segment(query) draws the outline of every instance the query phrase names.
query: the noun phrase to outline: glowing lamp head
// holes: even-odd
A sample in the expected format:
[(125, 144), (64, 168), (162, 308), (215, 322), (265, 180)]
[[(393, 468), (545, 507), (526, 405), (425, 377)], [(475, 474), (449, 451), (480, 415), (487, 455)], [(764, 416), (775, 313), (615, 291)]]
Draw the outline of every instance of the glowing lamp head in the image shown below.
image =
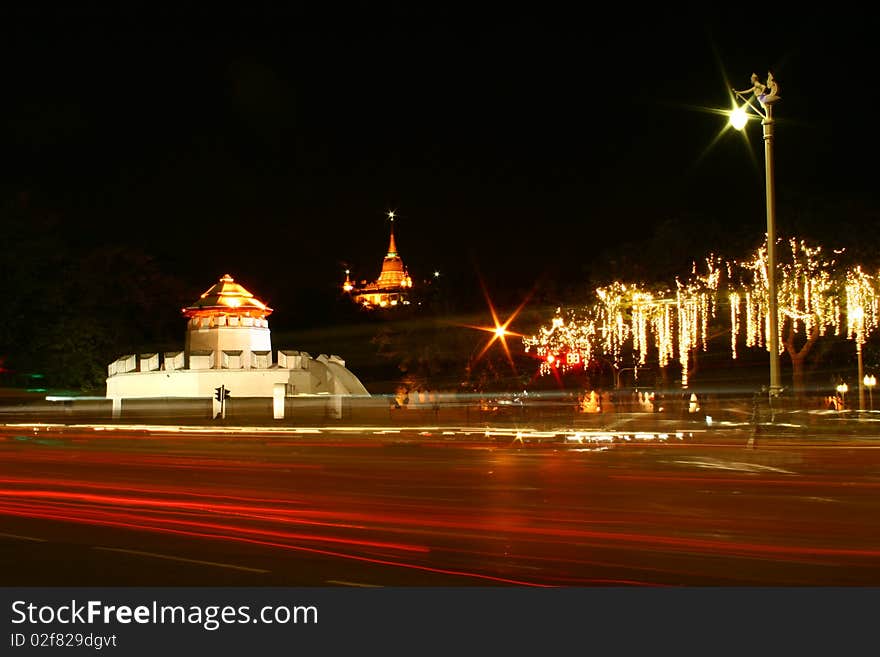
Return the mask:
[(497, 338), (502, 338), (506, 336), (507, 332), (504, 326), (498, 326), (494, 329), (494, 333)]
[(872, 387), (877, 384), (876, 383), (876, 379), (874, 375), (865, 375), (863, 382), (865, 386)]
[(748, 115), (744, 107), (745, 106), (739, 106), (730, 112), (729, 119), (730, 124), (737, 130), (742, 130), (745, 126), (748, 120)]
[(556, 361), (555, 356), (552, 354), (548, 354), (546, 358), (546, 362), (551, 365)]

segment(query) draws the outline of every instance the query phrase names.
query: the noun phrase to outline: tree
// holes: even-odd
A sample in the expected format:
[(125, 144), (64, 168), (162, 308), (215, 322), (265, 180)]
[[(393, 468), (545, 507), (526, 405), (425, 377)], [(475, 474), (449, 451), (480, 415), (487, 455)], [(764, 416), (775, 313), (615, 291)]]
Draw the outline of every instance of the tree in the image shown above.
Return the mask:
[(36, 372), (43, 374), (47, 385), (102, 393), (108, 363), (123, 354), (179, 346), (183, 327), (178, 310), (189, 300), (180, 282), (164, 273), (151, 256), (129, 246), (119, 246), (73, 249), (63, 237), (58, 217), (34, 205), (26, 195), (0, 209), (5, 228), (0, 234), (0, 247), (7, 256), (0, 261), (0, 276), (6, 285), (4, 292), (5, 321), (0, 323), (0, 353), (8, 367), (21, 373)]
[[(730, 358), (737, 359), (739, 338), (744, 337), (746, 347), (766, 348), (769, 304), (766, 243), (744, 261), (727, 261), (709, 255), (701, 273), (694, 264), (690, 275), (683, 280), (676, 278), (676, 293), (660, 287), (649, 288), (645, 283), (615, 283), (595, 289), (592, 303), (564, 311), (558, 307), (554, 317), (534, 334), (524, 339), (525, 347), (542, 357), (541, 373), (580, 365), (599, 357), (609, 359), (619, 369), (622, 355), (631, 349), (642, 366), (651, 352), (662, 372), (676, 355), (680, 364), (682, 387), (687, 387), (696, 370), (698, 352), (707, 350), (710, 341), (720, 330), (709, 330), (721, 301), (720, 291), (726, 282), (730, 322)], [(792, 238), (777, 267), (780, 344), (792, 361), (793, 387), (800, 397), (804, 391), (806, 362), (817, 341), (828, 333), (855, 341), (858, 353), (880, 319), (878, 308), (878, 276), (867, 275), (857, 264), (846, 268), (834, 257), (827, 257), (820, 246)]]
[(625, 366), (624, 355), (631, 351), (637, 367), (646, 365), (652, 352), (665, 381), (669, 379), (665, 369), (677, 356), (681, 367), (682, 387), (688, 387), (689, 374), (696, 372), (692, 354), (708, 348), (708, 322), (715, 316), (716, 296), (720, 278), (719, 259), (711, 255), (706, 261), (706, 271), (698, 273), (694, 264), (691, 275), (684, 280), (676, 279), (676, 291), (654, 285), (653, 289), (642, 283), (615, 283), (594, 289), (592, 304), (564, 312), (559, 307), (549, 326), (539, 328), (538, 333), (523, 340), (527, 350), (534, 350), (543, 360), (541, 366), (543, 372), (548, 373), (554, 369), (587, 366), (591, 361), (604, 358), (618, 371)]
[[(877, 325), (877, 277), (865, 274), (859, 265), (845, 266), (838, 261), (843, 250), (835, 251), (833, 256), (828, 256), (821, 246), (791, 237), (788, 250), (780, 250), (780, 261), (778, 265), (778, 322), (781, 346), (791, 359), (793, 388), (799, 399), (803, 397), (808, 359), (819, 339), (829, 334), (855, 341), (858, 350)], [(741, 300), (745, 313), (745, 337), (747, 346), (766, 346), (769, 307), (768, 298), (766, 242), (740, 269), (747, 274), (734, 283), (737, 311)], [(739, 324), (734, 320), (733, 334), (738, 334)]]

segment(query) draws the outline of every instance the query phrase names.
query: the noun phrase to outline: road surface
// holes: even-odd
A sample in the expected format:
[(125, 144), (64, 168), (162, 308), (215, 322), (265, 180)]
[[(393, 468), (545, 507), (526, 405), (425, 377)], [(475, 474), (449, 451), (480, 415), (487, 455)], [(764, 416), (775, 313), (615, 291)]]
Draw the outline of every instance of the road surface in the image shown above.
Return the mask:
[(578, 445), (468, 436), (442, 431), (381, 432), (374, 430), (285, 433), (192, 431), (9, 426), (0, 428), (0, 573), (4, 585), (141, 585), (416, 586), (527, 585), (544, 586), (667, 585), (880, 585), (880, 450), (871, 444), (774, 445), (770, 439), (756, 449), (713, 441), (709, 437)]

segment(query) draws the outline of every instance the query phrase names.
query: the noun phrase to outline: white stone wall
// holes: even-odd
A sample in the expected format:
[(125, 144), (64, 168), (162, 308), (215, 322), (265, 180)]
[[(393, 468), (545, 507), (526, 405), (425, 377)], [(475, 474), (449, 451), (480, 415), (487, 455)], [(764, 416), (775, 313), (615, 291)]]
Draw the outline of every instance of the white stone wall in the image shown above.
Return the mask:
[(229, 370), (213, 369), (196, 371), (184, 370), (137, 372), (118, 374), (107, 379), (107, 398), (171, 398), (175, 397), (192, 398), (213, 398), (215, 388), (224, 384), (232, 396), (241, 397), (272, 397), (275, 383), (287, 384), (291, 372), (275, 368), (263, 370)]
[(310, 360), (310, 356), (307, 352), (303, 352), (290, 350), (278, 350), (278, 366), (283, 368), (292, 369), (308, 369)]
[(243, 397), (273, 397), (274, 385), (283, 384), (288, 395), (313, 394), (350, 395), (364, 395), (369, 394), (354, 374), (336, 363), (312, 360), (310, 368), (294, 370), (276, 367), (265, 369), (247, 369), (163, 370), (117, 374), (107, 378), (107, 397), (119, 399), (140, 398), (171, 398), (175, 397), (204, 398), (213, 397), (215, 388), (224, 384), (232, 396)]
[(251, 355), (251, 367), (257, 369), (266, 369), (272, 365), (272, 351), (254, 351)]
[(163, 360), (164, 365), (164, 369), (169, 371), (174, 370), (180, 370), (185, 368), (184, 352), (180, 351), (174, 352), (165, 352)]
[(188, 359), (189, 361), (187, 370), (204, 370), (213, 369), (216, 361), (216, 352), (212, 350), (202, 350), (198, 351), (193, 351), (188, 354)]
[[(213, 351), (218, 355), (224, 352), (242, 351), (241, 368), (251, 368), (251, 351), (271, 351), (271, 342), (270, 331), (267, 326), (219, 326), (194, 328), (191, 321), (187, 333), (186, 354), (188, 363), (190, 353), (200, 351)], [(222, 359), (216, 358), (214, 367), (222, 366)], [(251, 320), (251, 322), (257, 321), (265, 324), (265, 320)], [(205, 318), (193, 318), (205, 320)]]
[(154, 371), (159, 369), (159, 353), (151, 353), (149, 354), (140, 354), (139, 358), (140, 364), (140, 371), (144, 372), (147, 371)]
[(225, 350), (222, 352), (221, 363), (221, 367), (224, 369), (231, 369), (235, 370), (242, 369), (243, 363), (246, 359), (240, 350), (231, 351)]
[(121, 399), (149, 398), (213, 398), (215, 388), (224, 385), (233, 397), (271, 397), (282, 385), (287, 395), (369, 395), (365, 388), (355, 375), (344, 367), (345, 362), (337, 356), (322, 355), (315, 359), (305, 352), (283, 350), (278, 352), (278, 364), (273, 366), (270, 333), (266, 319), (228, 317), (220, 315), (214, 317), (192, 317), (187, 325), (185, 352), (166, 352), (161, 360), (159, 354), (145, 354), (141, 356), (141, 371), (137, 371), (136, 355), (126, 355), (108, 366), (107, 397), (114, 400), (114, 410)]

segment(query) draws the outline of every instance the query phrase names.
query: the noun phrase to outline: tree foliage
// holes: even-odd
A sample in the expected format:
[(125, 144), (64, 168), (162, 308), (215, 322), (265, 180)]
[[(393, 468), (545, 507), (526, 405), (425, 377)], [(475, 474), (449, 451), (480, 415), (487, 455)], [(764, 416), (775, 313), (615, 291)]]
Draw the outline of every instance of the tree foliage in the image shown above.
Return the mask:
[[(543, 373), (589, 364), (592, 360), (603, 357), (622, 368), (624, 354), (631, 352), (642, 367), (652, 349), (654, 362), (663, 370), (676, 355), (680, 364), (682, 385), (687, 388), (689, 376), (695, 375), (698, 353), (706, 350), (724, 321), (716, 309), (726, 303), (731, 359), (739, 357), (738, 342), (743, 339), (746, 347), (769, 348), (769, 297), (767, 248), (766, 243), (745, 259), (725, 261), (715, 256), (708, 256), (700, 272), (695, 263), (689, 275), (676, 279), (675, 287), (651, 288), (645, 283), (614, 283), (596, 288), (591, 302), (578, 308), (560, 309), (534, 335), (524, 338), (524, 345), (544, 359), (541, 366)], [(827, 252), (806, 240), (792, 238), (777, 244), (777, 311), (780, 350), (788, 354), (792, 366), (793, 388), (803, 391), (806, 361), (818, 339), (823, 337), (852, 340), (861, 346), (880, 323), (880, 274), (869, 274), (851, 260), (840, 258), (844, 251)]]
[(180, 282), (162, 273), (150, 256), (131, 246), (75, 248), (65, 239), (60, 217), (33, 205), (24, 196), (0, 209), (5, 230), (0, 233), (0, 248), (6, 255), (0, 263), (0, 279), (6, 282), (4, 305), (5, 321), (0, 322), (0, 355), (8, 372), (7, 383), (21, 383), (23, 375), (39, 373), (48, 386), (102, 393), (108, 363), (124, 353), (180, 347), (180, 310), (185, 299)]

